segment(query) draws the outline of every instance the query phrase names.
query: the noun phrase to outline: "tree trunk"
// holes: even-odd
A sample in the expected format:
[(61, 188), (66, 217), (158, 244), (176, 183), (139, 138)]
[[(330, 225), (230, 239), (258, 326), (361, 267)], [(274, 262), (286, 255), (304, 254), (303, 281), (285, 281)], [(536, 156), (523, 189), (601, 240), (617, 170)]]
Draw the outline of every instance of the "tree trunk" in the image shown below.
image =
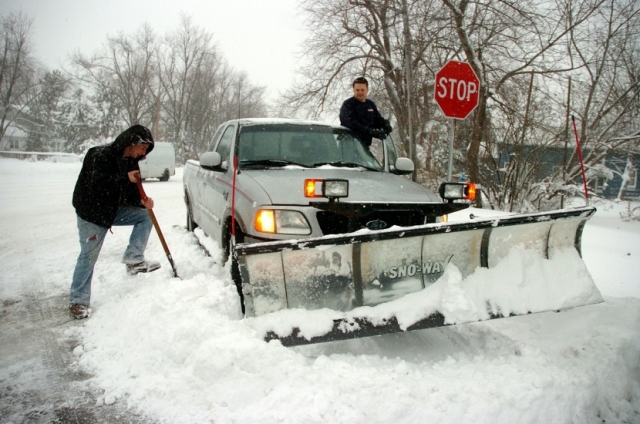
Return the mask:
[(467, 174), (471, 182), (480, 182), (479, 167), (479, 153), (484, 131), (486, 124), (486, 115), (487, 97), (485, 88), (481, 86), (480, 94), (478, 101), (478, 106), (474, 112), (472, 133), (470, 141), (467, 148), (467, 153), (466, 157), (467, 161)]

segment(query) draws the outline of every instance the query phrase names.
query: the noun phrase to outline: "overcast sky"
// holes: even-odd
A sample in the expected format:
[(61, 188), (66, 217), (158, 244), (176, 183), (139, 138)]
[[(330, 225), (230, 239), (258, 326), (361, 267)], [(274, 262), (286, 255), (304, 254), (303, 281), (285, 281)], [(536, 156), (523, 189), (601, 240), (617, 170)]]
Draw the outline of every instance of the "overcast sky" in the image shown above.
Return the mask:
[(297, 15), (296, 0), (0, 0), (0, 13), (5, 14), (11, 11), (22, 11), (33, 19), (33, 39), (36, 56), (51, 68), (61, 68), (74, 51), (89, 55), (101, 47), (109, 35), (115, 35), (120, 31), (131, 34), (147, 21), (159, 35), (178, 28), (181, 11), (191, 16), (194, 24), (212, 33), (221, 51), (235, 70), (245, 70), (253, 83), (266, 86), (271, 99), (288, 88), (298, 65), (301, 44), (304, 39), (303, 20)]

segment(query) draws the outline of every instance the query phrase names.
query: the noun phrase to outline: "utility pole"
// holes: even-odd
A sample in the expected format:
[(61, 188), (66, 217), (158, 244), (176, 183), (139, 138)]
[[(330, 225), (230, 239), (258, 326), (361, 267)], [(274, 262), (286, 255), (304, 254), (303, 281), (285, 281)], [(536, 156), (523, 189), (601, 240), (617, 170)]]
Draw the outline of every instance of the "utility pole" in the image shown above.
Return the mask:
[[(565, 132), (564, 149), (562, 167), (562, 177), (563, 185), (566, 181), (567, 161), (567, 156), (568, 142), (570, 131), (570, 123), (569, 125), (570, 117), (571, 91), (572, 87), (571, 78), (569, 75), (568, 82), (567, 103), (565, 121)], [(565, 195), (562, 193), (560, 207), (564, 208)]]
[[(412, 60), (411, 35), (409, 25), (407, 0), (402, 0), (403, 10), (404, 45), (406, 76), (406, 87), (407, 109), (407, 128), (410, 159), (415, 163), (415, 144), (412, 127), (412, 113), (411, 100), (412, 78)], [(416, 167), (415, 167), (411, 177), (412, 181), (416, 180)]]

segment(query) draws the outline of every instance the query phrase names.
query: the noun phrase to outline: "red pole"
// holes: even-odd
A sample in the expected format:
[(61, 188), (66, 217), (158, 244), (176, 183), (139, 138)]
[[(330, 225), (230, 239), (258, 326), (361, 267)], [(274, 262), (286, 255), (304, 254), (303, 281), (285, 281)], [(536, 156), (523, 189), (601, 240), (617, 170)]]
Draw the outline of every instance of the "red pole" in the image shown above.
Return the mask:
[(580, 162), (582, 176), (586, 201), (586, 204), (589, 205), (589, 200), (587, 183), (586, 176), (581, 148), (580, 142), (578, 136), (577, 129), (574, 116), (572, 115), (571, 117), (577, 146), (577, 150)]
[(231, 211), (231, 228), (232, 242), (232, 246), (235, 246), (235, 238), (236, 234), (235, 229), (235, 205), (236, 183), (236, 179), (238, 164), (238, 156), (234, 154), (233, 169), (232, 188)]

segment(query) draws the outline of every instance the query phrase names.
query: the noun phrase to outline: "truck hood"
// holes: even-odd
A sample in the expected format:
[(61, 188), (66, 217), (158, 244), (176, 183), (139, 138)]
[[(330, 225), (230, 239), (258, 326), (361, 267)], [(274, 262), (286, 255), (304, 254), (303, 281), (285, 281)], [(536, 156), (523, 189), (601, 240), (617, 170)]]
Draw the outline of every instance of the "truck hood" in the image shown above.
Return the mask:
[(341, 168), (326, 166), (321, 168), (303, 169), (294, 169), (288, 168), (261, 170), (241, 170), (245, 178), (250, 178), (260, 185), (270, 198), (274, 205), (304, 205), (315, 199), (310, 199), (303, 196), (304, 179), (344, 179), (349, 181), (349, 193), (348, 197), (340, 199), (340, 202), (351, 203), (442, 203), (441, 198), (429, 190), (398, 175), (382, 172), (377, 172), (356, 168)]

